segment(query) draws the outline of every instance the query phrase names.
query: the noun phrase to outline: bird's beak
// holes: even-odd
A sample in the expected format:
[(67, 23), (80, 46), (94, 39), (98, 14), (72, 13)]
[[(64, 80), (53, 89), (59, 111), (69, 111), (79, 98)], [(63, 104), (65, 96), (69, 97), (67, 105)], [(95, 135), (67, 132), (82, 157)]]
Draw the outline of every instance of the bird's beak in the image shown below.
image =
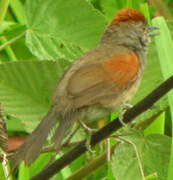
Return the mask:
[(148, 29), (149, 31), (158, 30), (159, 30), (159, 28), (155, 26), (149, 26)]
[(151, 36), (151, 37), (161, 34), (158, 32), (154, 32), (152, 31), (159, 30), (159, 28), (155, 26), (149, 26), (148, 28), (149, 32), (149, 36)]

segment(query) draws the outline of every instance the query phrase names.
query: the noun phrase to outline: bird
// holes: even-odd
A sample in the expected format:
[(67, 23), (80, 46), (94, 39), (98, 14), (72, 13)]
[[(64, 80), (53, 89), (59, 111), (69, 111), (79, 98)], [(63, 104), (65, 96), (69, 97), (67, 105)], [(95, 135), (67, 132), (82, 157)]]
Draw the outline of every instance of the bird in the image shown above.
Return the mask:
[(99, 118), (107, 116), (109, 113), (117, 111), (130, 101), (135, 94), (140, 84), (145, 67), (146, 61), (146, 55), (147, 47), (150, 41), (150, 32), (155, 28), (152, 28), (148, 25), (145, 17), (140, 11), (129, 8), (125, 8), (118, 11), (112, 20), (105, 29), (98, 44), (92, 49), (82, 55), (71, 64), (65, 71), (57, 83), (52, 96), (50, 108), (48, 112), (33, 132), (28, 137), (21, 146), (17, 149), (12, 158), (16, 166), (22, 162), (23, 160), (28, 167), (37, 157), (40, 153), (42, 148), (46, 141), (51, 129), (56, 127), (53, 135), (50, 141), (57, 150), (62, 144), (63, 140), (70, 132), (75, 122), (79, 120), (82, 121), (99, 120)]

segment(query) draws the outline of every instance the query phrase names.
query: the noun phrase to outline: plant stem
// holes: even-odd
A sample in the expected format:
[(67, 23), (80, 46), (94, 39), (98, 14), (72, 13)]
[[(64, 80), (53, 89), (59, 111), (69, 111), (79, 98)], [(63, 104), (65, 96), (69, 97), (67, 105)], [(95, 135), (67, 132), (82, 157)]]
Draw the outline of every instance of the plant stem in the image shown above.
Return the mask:
[(7, 9), (8, 9), (9, 1), (10, 0), (0, 0), (0, 28), (1, 26), (1, 25), (5, 17)]
[[(17, 61), (17, 59), (11, 47), (10, 46), (6, 46), (8, 47), (5, 47), (5, 51), (10, 61)], [(7, 40), (5, 37), (1, 37), (0, 39), (0, 43), (4, 43), (8, 41)]]
[(16, 41), (21, 38), (25, 35), (25, 31), (23, 32), (17, 36), (11, 39), (0, 46), (0, 51), (4, 49), (6, 47), (10, 45)]

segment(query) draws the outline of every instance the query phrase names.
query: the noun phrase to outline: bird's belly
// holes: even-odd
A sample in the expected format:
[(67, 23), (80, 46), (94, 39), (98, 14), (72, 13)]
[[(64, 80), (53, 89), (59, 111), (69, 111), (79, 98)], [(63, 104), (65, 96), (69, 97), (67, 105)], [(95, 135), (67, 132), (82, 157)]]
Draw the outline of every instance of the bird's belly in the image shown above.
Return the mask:
[(100, 105), (92, 105), (94, 106), (90, 106), (86, 109), (85, 110), (83, 118), (84, 123), (86, 121), (87, 123), (90, 122), (103, 119), (104, 118), (108, 116), (109, 116), (110, 112), (111, 113), (110, 109), (104, 107)]
[(112, 97), (114, 96), (106, 97), (102, 102), (102, 104), (96, 104), (98, 105), (88, 106), (90, 107), (86, 108), (85, 115), (83, 120), (89, 122), (98, 120), (106, 117), (109, 116), (110, 113), (113, 112), (119, 111), (123, 106), (123, 105), (128, 103), (134, 95), (136, 93), (137, 87), (134, 87), (134, 86), (127, 90), (126, 90), (120, 94), (118, 95), (120, 96)]

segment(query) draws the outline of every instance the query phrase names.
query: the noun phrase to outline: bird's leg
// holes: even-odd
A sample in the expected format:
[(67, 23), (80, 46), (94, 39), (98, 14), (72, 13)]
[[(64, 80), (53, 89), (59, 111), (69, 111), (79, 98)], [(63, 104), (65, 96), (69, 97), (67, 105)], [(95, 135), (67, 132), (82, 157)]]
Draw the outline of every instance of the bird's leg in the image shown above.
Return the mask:
[(73, 137), (76, 133), (78, 130), (80, 126), (79, 125), (73, 130), (75, 131), (71, 132), (68, 138), (62, 145), (64, 147), (68, 145)]
[(127, 124), (123, 122), (123, 118), (125, 117), (123, 117), (125, 113), (125, 112), (131, 108), (132, 108), (132, 105), (128, 104), (123, 104), (123, 105), (118, 116), (119, 120), (120, 121), (122, 125), (127, 126)]
[(91, 128), (89, 128), (86, 124), (79, 120), (78, 121), (79, 123), (82, 128), (84, 129), (88, 136), (87, 138), (86, 145), (88, 151), (94, 153), (92, 152), (96, 152), (92, 150), (91, 145), (91, 138), (93, 134), (94, 133), (98, 130), (97, 129)]

